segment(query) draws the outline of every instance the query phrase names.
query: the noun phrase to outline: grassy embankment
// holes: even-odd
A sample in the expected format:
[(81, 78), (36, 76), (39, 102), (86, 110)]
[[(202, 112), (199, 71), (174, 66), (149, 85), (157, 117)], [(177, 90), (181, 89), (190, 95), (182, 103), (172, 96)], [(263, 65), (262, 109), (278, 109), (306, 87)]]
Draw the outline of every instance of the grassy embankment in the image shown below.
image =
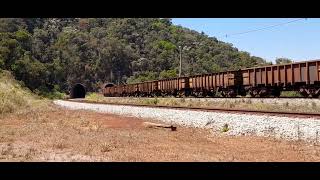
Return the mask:
[(33, 93), (27, 88), (23, 87), (22, 83), (15, 80), (13, 76), (7, 71), (3, 71), (1, 72), (0, 73), (0, 117), (4, 115), (4, 114), (13, 113), (22, 113), (28, 111), (36, 110), (37, 109), (46, 107), (49, 103), (49, 102), (46, 98), (42, 98), (38, 96)]

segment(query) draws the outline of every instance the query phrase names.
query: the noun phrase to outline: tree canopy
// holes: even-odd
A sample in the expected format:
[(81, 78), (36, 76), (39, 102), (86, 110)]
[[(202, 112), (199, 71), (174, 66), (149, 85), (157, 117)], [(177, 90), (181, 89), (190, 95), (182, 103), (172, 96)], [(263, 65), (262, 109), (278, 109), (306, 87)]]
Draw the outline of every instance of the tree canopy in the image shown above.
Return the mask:
[(100, 85), (107, 82), (118, 83), (138, 82), (162, 78), (176, 77), (179, 66), (179, 46), (181, 47), (182, 71), (183, 76), (205, 73), (209, 73), (263, 65), (267, 63), (264, 59), (252, 56), (247, 52), (240, 51), (231, 44), (222, 42), (213, 37), (179, 26), (173, 25), (170, 19), (164, 18), (24, 18), (2, 18), (0, 22), (0, 68), (12, 71), (18, 80), (22, 80), (31, 90), (57, 90), (67, 92), (73, 84), (81, 82), (91, 91), (97, 90)]
[(277, 58), (276, 60), (276, 64), (284, 64), (291, 63), (294, 62), (290, 59), (286, 58)]

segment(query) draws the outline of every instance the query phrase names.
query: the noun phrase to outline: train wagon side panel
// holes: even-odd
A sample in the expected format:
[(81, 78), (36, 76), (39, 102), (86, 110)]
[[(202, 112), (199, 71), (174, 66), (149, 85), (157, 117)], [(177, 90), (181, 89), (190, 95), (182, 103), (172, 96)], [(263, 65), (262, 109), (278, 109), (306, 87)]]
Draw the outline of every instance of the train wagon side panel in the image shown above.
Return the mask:
[(196, 87), (196, 76), (193, 76), (192, 79), (191, 83), (192, 81), (192, 88), (195, 89), (196, 89), (197, 85)]
[(178, 89), (180, 90), (185, 88), (185, 78), (179, 78), (178, 81)]
[(262, 69), (261, 68), (257, 68), (255, 72), (255, 77), (256, 81), (255, 84), (258, 85), (262, 83), (262, 71), (261, 73)]
[(133, 94), (137, 92), (138, 91), (137, 84), (132, 84), (131, 87), (131, 93)]
[(104, 92), (103, 90), (104, 96), (110, 96), (111, 95), (110, 92), (110, 88), (112, 87), (108, 87), (104, 88)]
[(218, 86), (223, 87), (224, 87), (224, 74), (223, 73), (219, 73), (219, 82)]
[(315, 61), (317, 62), (305, 62), (292, 64), (280, 65), (274, 68), (273, 67), (274, 71), (275, 78), (279, 84), (286, 86), (287, 85), (292, 85), (296, 83), (302, 83), (307, 85), (310, 84), (314, 84), (315, 82), (319, 82), (319, 61)]
[(142, 85), (143, 84), (139, 83), (137, 85), (137, 91), (140, 92), (142, 91)]
[(165, 79), (161, 80), (159, 80), (158, 83), (158, 90), (162, 92), (166, 92), (167, 90), (167, 80)]
[(118, 86), (117, 91), (118, 96), (119, 95), (123, 94), (125, 86), (123, 85), (119, 85), (121, 86)]
[(178, 84), (178, 79), (174, 78), (176, 79), (172, 79), (173, 89), (179, 89)]
[(209, 74), (207, 78), (208, 84), (208, 89), (213, 89), (213, 75), (211, 74)]
[(190, 85), (189, 80), (191, 78), (187, 77), (179, 77), (181, 78), (176, 78), (176, 85), (177, 83), (176, 89), (180, 91), (186, 89), (187, 87), (188, 89)]
[(157, 91), (158, 89), (158, 81), (155, 81), (151, 82), (151, 92)]
[(235, 86), (236, 84), (235, 80), (235, 76), (234, 72), (230, 72), (226, 74), (227, 78), (227, 84), (225, 84), (225, 87)]
[(181, 80), (178, 78), (177, 78), (173, 81), (175, 81), (175, 89), (177, 89), (177, 90), (181, 89)]
[(294, 64), (293, 67), (293, 80), (294, 84), (296, 82), (301, 82), (301, 75), (300, 68), (300, 64)]
[(272, 67), (266, 67), (266, 72), (267, 70), (266, 75), (266, 84), (264, 85), (269, 85), (267, 84), (272, 85), (274, 84), (274, 79), (272, 69)]
[(262, 67), (252, 68), (241, 70), (243, 79), (243, 85), (246, 86), (268, 85), (271, 86), (277, 85), (284, 86), (293, 85), (297, 83), (307, 84), (314, 84), (315, 82), (319, 82), (320, 72), (320, 61), (311, 61), (309, 62), (301, 62), (289, 64), (282, 64), (270, 66)]
[(195, 87), (195, 76), (193, 76), (189, 78), (189, 87), (192, 89), (196, 88)]
[(110, 88), (110, 93), (112, 96), (116, 96), (116, 92), (117, 86), (114, 86)]
[(224, 88), (228, 87), (229, 77), (228, 79), (228, 74), (227, 73), (223, 73), (223, 83), (222, 85)]
[(163, 90), (162, 89), (162, 82), (164, 81), (160, 80), (156, 83), (159, 84), (157, 86), (159, 91)]
[(127, 93), (132, 94), (134, 91), (134, 89), (133, 86), (134, 88), (133, 84), (128, 84), (126, 89), (127, 91)]
[(286, 65), (285, 68), (286, 77), (287, 79), (286, 78), (287, 84), (288, 82), (291, 86), (293, 83), (293, 76), (292, 72), (293, 74), (293, 69), (292, 65)]
[(311, 63), (307, 63), (308, 65), (308, 69), (309, 77), (308, 81), (309, 79), (310, 84), (314, 84), (315, 82), (319, 81), (319, 64), (320, 62), (309, 62)]
[(243, 81), (243, 85), (250, 85), (250, 81), (249, 70), (243, 70), (242, 73)]
[(118, 96), (122, 93), (121, 92), (122, 87), (119, 85), (118, 85), (115, 90), (116, 95)]
[(205, 89), (206, 85), (205, 80), (205, 75), (201, 75), (200, 78), (201, 82), (200, 85), (200, 89)]
[(194, 86), (193, 76), (192, 76), (190, 77), (189, 78), (189, 86), (191, 89), (195, 87)]
[(182, 88), (189, 89), (190, 88), (189, 86), (190, 84), (189, 83), (189, 79), (190, 78), (186, 77), (184, 78), (183, 79), (182, 84)]
[(215, 89), (217, 86), (217, 75), (215, 74), (211, 74), (212, 80), (212, 87)]

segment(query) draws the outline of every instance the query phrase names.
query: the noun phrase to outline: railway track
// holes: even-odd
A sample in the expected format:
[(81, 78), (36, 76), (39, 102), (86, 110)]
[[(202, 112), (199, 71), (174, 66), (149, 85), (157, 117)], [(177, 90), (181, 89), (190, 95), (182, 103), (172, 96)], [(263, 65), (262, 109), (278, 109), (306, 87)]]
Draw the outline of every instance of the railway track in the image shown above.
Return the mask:
[(195, 111), (216, 112), (232, 113), (241, 114), (245, 114), (264, 115), (273, 116), (284, 117), (305, 118), (310, 118), (319, 119), (320, 121), (320, 113), (314, 113), (294, 112), (289, 112), (273, 111), (257, 110), (253, 110), (229, 108), (215, 108), (195, 107), (174, 106), (154, 105), (139, 104), (121, 103), (114, 103), (98, 102), (90, 101), (83, 99), (68, 99), (67, 101), (73, 102), (86, 103), (96, 104), (117, 105), (126, 106), (143, 107), (154, 108), (173, 109), (190, 110)]

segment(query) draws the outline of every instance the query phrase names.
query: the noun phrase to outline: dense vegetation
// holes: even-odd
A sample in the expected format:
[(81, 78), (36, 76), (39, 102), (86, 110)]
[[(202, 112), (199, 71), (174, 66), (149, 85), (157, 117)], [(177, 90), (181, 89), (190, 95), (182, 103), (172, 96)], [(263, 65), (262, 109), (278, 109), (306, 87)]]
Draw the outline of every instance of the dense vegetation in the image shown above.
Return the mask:
[(230, 44), (219, 41), (213, 37), (172, 24), (170, 19), (150, 18), (145, 19), (133, 18), (116, 19), (112, 18), (100, 18), (86, 19), (76, 18), (22, 19), (17, 18), (13, 19), (0, 19), (0, 68), (12, 71), (16, 78), (22, 81), (34, 92), (46, 93), (54, 91), (66, 92), (74, 83), (79, 82), (84, 83), (89, 91), (96, 91), (101, 84), (107, 82), (120, 83), (135, 82), (177, 76), (179, 64), (179, 50), (182, 50), (182, 75), (189, 75), (201, 73), (217, 72), (223, 70), (257, 66), (268, 63), (261, 58), (252, 56), (247, 52), (241, 52)]

